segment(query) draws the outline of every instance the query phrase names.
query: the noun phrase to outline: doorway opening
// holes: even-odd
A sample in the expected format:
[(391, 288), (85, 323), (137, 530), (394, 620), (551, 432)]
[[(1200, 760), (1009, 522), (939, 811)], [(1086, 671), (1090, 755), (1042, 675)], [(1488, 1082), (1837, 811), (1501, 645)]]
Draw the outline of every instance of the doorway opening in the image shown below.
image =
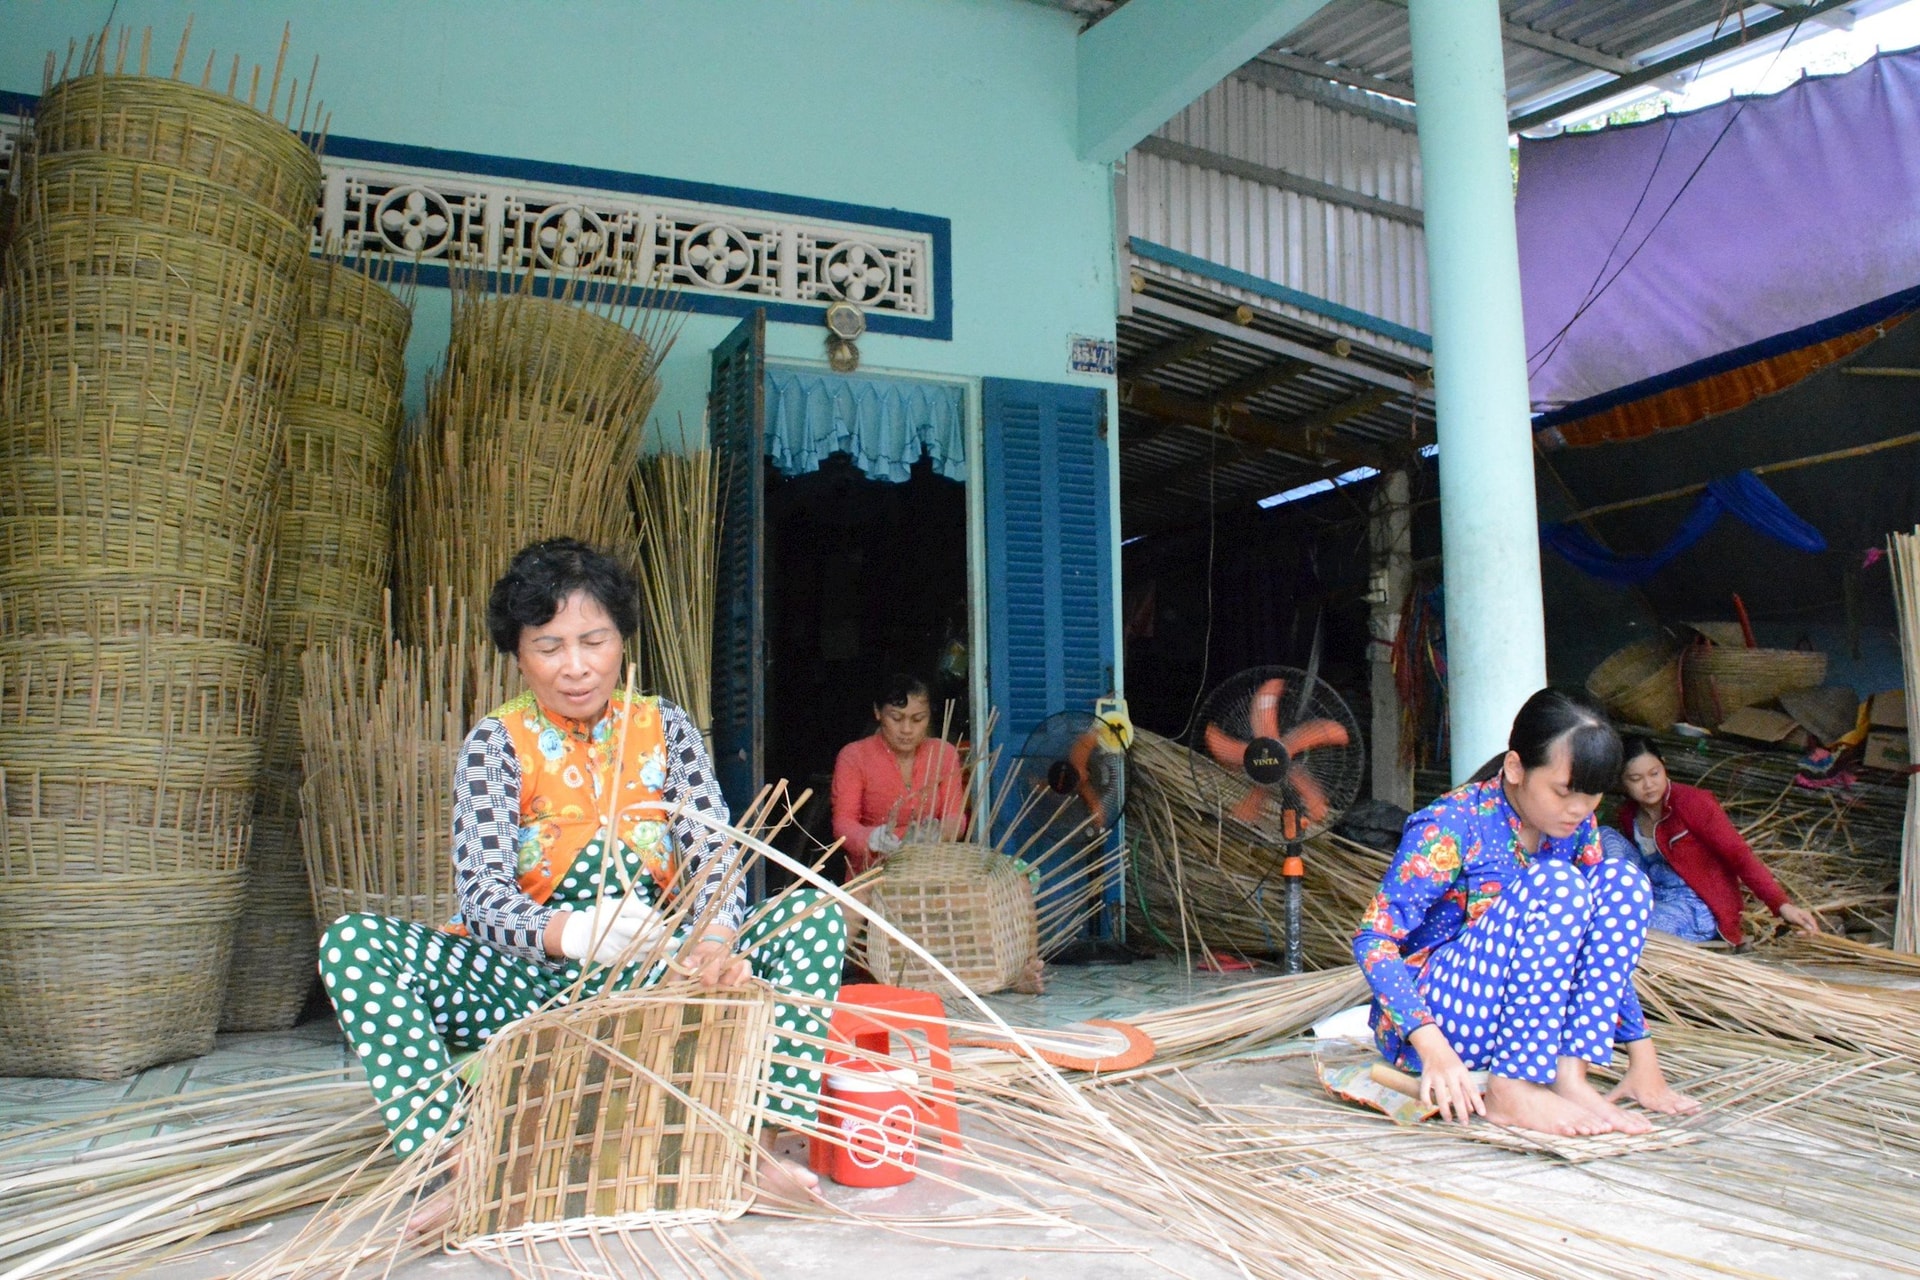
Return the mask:
[[(766, 775), (815, 792), (799, 819), (809, 836), (831, 843), (830, 787), (834, 760), (841, 747), (873, 730), (872, 702), (878, 687), (892, 672), (911, 673), (926, 681), (932, 694), (933, 732), (939, 733), (946, 704), (952, 703), (951, 737), (957, 741), (969, 732), (968, 524), (965, 484), (939, 476), (923, 455), (903, 483), (871, 479), (844, 453), (834, 453), (813, 472), (784, 477), (767, 463), (765, 537), (767, 670)], [(825, 872), (832, 879), (844, 878), (838, 853)], [(810, 863), (813, 857), (794, 846), (789, 850)]]

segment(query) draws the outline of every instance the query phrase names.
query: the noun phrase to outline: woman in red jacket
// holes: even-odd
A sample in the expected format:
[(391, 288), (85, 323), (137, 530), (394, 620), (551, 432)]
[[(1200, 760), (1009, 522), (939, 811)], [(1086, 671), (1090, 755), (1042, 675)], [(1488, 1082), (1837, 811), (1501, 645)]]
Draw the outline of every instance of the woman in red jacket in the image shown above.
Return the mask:
[(831, 787), (833, 831), (845, 848), (849, 875), (857, 875), (909, 843), (955, 839), (965, 828), (965, 777), (954, 746), (930, 734), (931, 710), (928, 685), (907, 674), (888, 678), (873, 705), (876, 731), (845, 746), (837, 756)]
[(1819, 920), (1808, 910), (1793, 903), (1739, 833), (1716, 799), (1707, 790), (1671, 781), (1658, 748), (1648, 737), (1633, 735), (1623, 739), (1622, 787), (1628, 797), (1619, 814), (1619, 828), (1631, 842), (1654, 888), (1655, 904), (1649, 927), (1690, 942), (1710, 941), (1717, 936), (1735, 946), (1742, 944), (1743, 882), (1771, 911), (1803, 934), (1820, 933)]

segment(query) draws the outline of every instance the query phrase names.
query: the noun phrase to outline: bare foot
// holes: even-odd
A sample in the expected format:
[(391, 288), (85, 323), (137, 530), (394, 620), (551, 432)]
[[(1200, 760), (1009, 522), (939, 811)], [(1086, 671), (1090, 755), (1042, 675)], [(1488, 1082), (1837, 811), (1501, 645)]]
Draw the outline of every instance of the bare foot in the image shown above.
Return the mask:
[(416, 1201), (406, 1220), (403, 1233), (407, 1240), (424, 1240), (442, 1235), (451, 1224), (455, 1208), (455, 1189), (453, 1180), (449, 1175)]
[(763, 1136), (756, 1177), (756, 1205), (803, 1205), (813, 1203), (817, 1198), (819, 1177), (802, 1162), (776, 1153), (777, 1131), (769, 1130)]
[(1030, 959), (1020, 975), (1011, 985), (1009, 989), (1017, 993), (1038, 995), (1044, 993), (1045, 985), (1045, 963), (1040, 957), (1036, 956)]
[(1556, 1079), (1552, 1089), (1557, 1095), (1587, 1110), (1605, 1125), (1607, 1131), (1629, 1134), (1651, 1133), (1654, 1127), (1645, 1116), (1627, 1111), (1610, 1102), (1593, 1087), (1586, 1077), (1586, 1063), (1581, 1059), (1561, 1058), (1557, 1066)]
[(1512, 1078), (1495, 1075), (1489, 1077), (1485, 1097), (1485, 1113), (1487, 1121), (1502, 1126), (1558, 1136), (1591, 1136), (1609, 1131), (1609, 1126), (1590, 1110), (1547, 1087)]

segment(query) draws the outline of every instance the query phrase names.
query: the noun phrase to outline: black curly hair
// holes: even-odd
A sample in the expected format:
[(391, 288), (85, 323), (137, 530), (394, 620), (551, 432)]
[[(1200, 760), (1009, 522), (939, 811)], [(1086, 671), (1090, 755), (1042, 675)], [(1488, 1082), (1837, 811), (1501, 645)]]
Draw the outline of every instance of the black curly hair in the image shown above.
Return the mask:
[(583, 590), (607, 611), (624, 640), (630, 640), (639, 626), (638, 586), (632, 573), (614, 557), (579, 540), (563, 537), (532, 543), (516, 554), (507, 570), (494, 584), (488, 600), (487, 623), (492, 642), (502, 653), (517, 653), (522, 629), (550, 623), (567, 596)]

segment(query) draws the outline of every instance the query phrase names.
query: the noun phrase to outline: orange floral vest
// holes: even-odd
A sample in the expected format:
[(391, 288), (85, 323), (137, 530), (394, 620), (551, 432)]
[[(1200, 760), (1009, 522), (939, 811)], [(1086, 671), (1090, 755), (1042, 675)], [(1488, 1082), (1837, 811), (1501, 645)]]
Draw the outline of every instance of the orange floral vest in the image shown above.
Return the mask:
[(624, 742), (624, 757), (618, 770), (620, 794), (614, 825), (624, 852), (657, 884), (656, 897), (671, 888), (677, 869), (672, 839), (663, 812), (636, 806), (662, 800), (668, 772), (660, 699), (615, 693), (605, 714), (594, 724), (549, 715), (529, 690), (492, 712), (506, 727), (518, 759), (520, 774), (520, 832), (516, 858), (521, 890), (536, 902), (545, 903), (582, 853), (599, 842), (608, 808), (607, 791), (613, 784), (615, 750)]

